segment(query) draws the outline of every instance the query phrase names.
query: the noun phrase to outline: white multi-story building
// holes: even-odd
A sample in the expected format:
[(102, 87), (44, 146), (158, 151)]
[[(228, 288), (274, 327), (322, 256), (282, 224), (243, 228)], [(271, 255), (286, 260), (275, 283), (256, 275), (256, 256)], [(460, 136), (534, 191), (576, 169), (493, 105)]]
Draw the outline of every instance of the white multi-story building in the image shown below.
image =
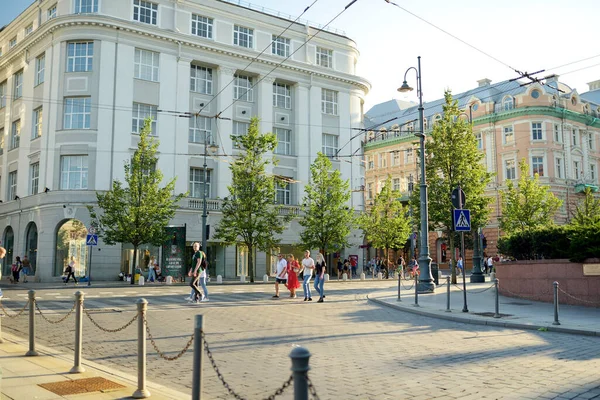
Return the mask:
[[(213, 0), (37, 0), (0, 32), (0, 239), (9, 252), (3, 263), (4, 275), (17, 256), (28, 255), (40, 280), (51, 280), (60, 275), (69, 259), (75, 256), (78, 275), (87, 275), (88, 254), (84, 238), (91, 219), (86, 206), (95, 203), (96, 191), (108, 190), (114, 180), (124, 180), (123, 166), (136, 148), (139, 129), (145, 117), (154, 117), (153, 132), (160, 141), (158, 166), (167, 180), (177, 176), (176, 193), (190, 192), (180, 204), (172, 225), (185, 225), (187, 244), (201, 239), (204, 136), (219, 147), (208, 159), (209, 224), (211, 236), (220, 218), (220, 200), (226, 196), (231, 179), (228, 161), (239, 152), (229, 136), (245, 133), (252, 115), (261, 118), (260, 130), (276, 132), (279, 142), (276, 153), (280, 161), (270, 172), (297, 182), (278, 189), (277, 201), (288, 206), (286, 212), (296, 213), (309, 179), (310, 165), (319, 150), (334, 157), (341, 146), (343, 155), (359, 150), (360, 141), (350, 141), (353, 129), (362, 127), (362, 104), (371, 84), (356, 75), (358, 52), (354, 42), (339, 31), (320, 31), (307, 21), (298, 22), (240, 2)], [(100, 242), (93, 255), (93, 276), (98, 279), (110, 279), (129, 269), (133, 253), (129, 245), (108, 246)], [(230, 278), (247, 273), (244, 249), (222, 246), (208, 238), (211, 272)], [(353, 190), (362, 184), (363, 171), (359, 159), (341, 157), (333, 163), (351, 183)], [(295, 220), (282, 237), (282, 243), (290, 246), (298, 242), (300, 228)], [(270, 270), (271, 256), (260, 252), (257, 256), (257, 277)], [(353, 193), (350, 207), (363, 209), (362, 192)], [(357, 245), (343, 254), (357, 254), (362, 235), (358, 233), (350, 240)], [(201, 111), (198, 118), (182, 118), (185, 114)], [(143, 248), (159, 257), (159, 249)]]

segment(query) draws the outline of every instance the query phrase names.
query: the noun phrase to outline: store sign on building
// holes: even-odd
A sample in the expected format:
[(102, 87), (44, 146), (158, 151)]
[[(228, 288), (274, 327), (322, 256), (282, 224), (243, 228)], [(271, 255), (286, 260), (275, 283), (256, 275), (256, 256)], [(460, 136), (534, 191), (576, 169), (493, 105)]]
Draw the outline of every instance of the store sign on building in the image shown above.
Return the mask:
[(163, 275), (168, 276), (172, 276), (174, 280), (181, 280), (185, 274), (185, 256), (186, 234), (186, 226), (169, 226), (164, 228), (168, 238), (162, 246), (162, 265)]

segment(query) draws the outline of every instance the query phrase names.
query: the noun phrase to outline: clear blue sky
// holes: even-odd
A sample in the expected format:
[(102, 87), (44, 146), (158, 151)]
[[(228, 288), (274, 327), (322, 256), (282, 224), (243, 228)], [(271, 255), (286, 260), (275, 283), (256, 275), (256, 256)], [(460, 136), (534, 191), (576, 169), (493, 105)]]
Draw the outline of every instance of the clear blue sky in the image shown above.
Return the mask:
[[(531, 72), (543, 69), (548, 71), (542, 75), (553, 73), (561, 75), (561, 81), (581, 92), (587, 91), (587, 82), (600, 79), (600, 51), (597, 45), (597, 19), (600, 14), (600, 3), (596, 0), (580, 0), (569, 2), (562, 0), (508, 0), (492, 2), (477, 0), (394, 0), (401, 6), (500, 60), (494, 60), (436, 29), (412, 15), (382, 0), (358, 0), (331, 25), (345, 31), (349, 37), (356, 41), (360, 51), (359, 74), (371, 82), (373, 87), (366, 100), (366, 110), (374, 104), (396, 98), (416, 101), (416, 93), (400, 94), (395, 89), (401, 85), (406, 68), (416, 66), (417, 56), (422, 56), (423, 93), (425, 101), (442, 98), (444, 89), (449, 88), (456, 93), (475, 87), (477, 79), (488, 78), (496, 82), (516, 77), (516, 73), (504, 64), (518, 70)], [(302, 18), (325, 25), (349, 4), (351, 0), (318, 0)], [(252, 0), (251, 3), (297, 16), (315, 0)], [(7, 24), (30, 4), (32, 0), (0, 0), (0, 25)], [(565, 64), (591, 57), (599, 57), (559, 68)], [(413, 72), (407, 80), (415, 80)]]

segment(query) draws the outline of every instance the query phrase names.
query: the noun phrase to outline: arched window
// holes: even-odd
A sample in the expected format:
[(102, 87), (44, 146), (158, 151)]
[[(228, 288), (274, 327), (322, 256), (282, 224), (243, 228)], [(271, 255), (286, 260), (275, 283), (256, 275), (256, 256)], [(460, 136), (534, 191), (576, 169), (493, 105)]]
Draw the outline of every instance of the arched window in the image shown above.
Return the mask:
[(68, 264), (72, 257), (75, 262), (75, 277), (86, 276), (87, 270), (87, 248), (86, 243), (87, 227), (80, 221), (75, 219), (71, 219), (62, 222), (58, 227), (56, 234), (56, 250), (55, 257), (54, 276), (58, 276), (62, 275), (65, 268)]
[(13, 262), (14, 250), (14, 233), (12, 227), (8, 226), (5, 230), (4, 234), (3, 243), (6, 250), (6, 255), (3, 261), (3, 275), (10, 276), (11, 272), (11, 267)]
[(30, 275), (35, 275), (37, 260), (38, 236), (37, 226), (33, 221), (27, 226), (26, 233), (26, 247), (25, 254), (28, 258), (30, 262)]
[(571, 101), (572, 105), (574, 105), (574, 106), (578, 104), (578, 100), (576, 96), (572, 96)]
[(439, 122), (442, 118), (440, 114), (436, 114), (434, 117), (434, 125)]
[(503, 100), (503, 110), (505, 111), (512, 110), (514, 107), (514, 100), (512, 96), (505, 96)]

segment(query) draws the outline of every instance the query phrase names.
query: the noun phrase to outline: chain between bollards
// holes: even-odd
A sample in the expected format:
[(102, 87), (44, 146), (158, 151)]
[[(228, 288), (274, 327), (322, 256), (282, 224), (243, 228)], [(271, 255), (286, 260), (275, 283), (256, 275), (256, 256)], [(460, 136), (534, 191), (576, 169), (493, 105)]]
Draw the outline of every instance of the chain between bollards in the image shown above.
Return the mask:
[(553, 286), (554, 312), (554, 320), (553, 325), (561, 325), (559, 321), (559, 309), (558, 290), (559, 284), (556, 280), (554, 283), (553, 281)]
[(35, 291), (31, 289), (28, 293), (29, 303), (29, 349), (25, 356), (37, 356), (39, 355), (35, 348), (35, 301), (36, 303), (35, 296)]
[(413, 306), (418, 307), (419, 307), (418, 298), (418, 278), (419, 274), (415, 272), (414, 275), (415, 281), (414, 279), (415, 295), (415, 302)]
[(450, 292), (451, 288), (450, 286), (451, 282), (450, 280), (451, 278), (449, 274), (446, 279), (447, 281), (447, 297), (446, 306), (447, 306), (445, 311), (447, 312), (451, 312), (450, 305)]
[(493, 317), (495, 318), (499, 318), (501, 317), (499, 311), (499, 279), (497, 278), (494, 279), (495, 293), (495, 313)]
[(133, 393), (132, 397), (137, 399), (150, 397), (150, 393), (146, 388), (146, 344), (145, 315), (148, 302), (142, 298), (137, 301), (138, 338), (138, 389)]
[(70, 373), (80, 373), (85, 372), (85, 368), (81, 364), (82, 340), (82, 326), (84, 293), (81, 291), (75, 292), (75, 302), (76, 314), (75, 321), (75, 338), (74, 361), (74, 365), (70, 371)]

